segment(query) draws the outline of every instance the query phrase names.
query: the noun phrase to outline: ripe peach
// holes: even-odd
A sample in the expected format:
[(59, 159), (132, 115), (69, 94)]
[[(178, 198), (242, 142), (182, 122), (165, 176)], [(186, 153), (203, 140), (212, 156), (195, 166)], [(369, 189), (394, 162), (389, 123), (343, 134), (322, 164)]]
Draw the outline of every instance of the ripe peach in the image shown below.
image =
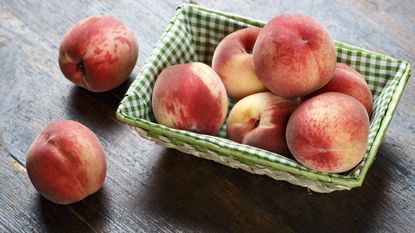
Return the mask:
[(362, 103), (370, 117), (372, 113), (372, 95), (369, 87), (362, 75), (353, 68), (343, 63), (337, 63), (335, 71), (333, 76), (329, 82), (324, 86), (311, 94), (304, 99), (306, 99), (319, 94), (327, 92), (340, 92), (351, 96), (355, 98)]
[(55, 203), (62, 204), (70, 204), (81, 200), (100, 189), (104, 181), (106, 174), (106, 158), (101, 144), (95, 134), (88, 128), (80, 123), (70, 120), (58, 120), (48, 125), (36, 138), (31, 145), (27, 153), (26, 165), (28, 174), (31, 181), (39, 193), (47, 199)]
[(325, 85), (331, 78), (335, 68), (336, 60), (336, 51), (332, 40), (326, 29), (316, 20), (308, 16), (300, 14), (285, 14), (276, 17), (267, 22), (261, 31), (254, 46), (253, 53), (253, 60), (255, 71), (258, 77), (269, 90), (279, 96), (290, 97), (295, 97), (307, 95)]
[(285, 133), (288, 120), (291, 114), (297, 106), (297, 100), (277, 96), (270, 92), (263, 92), (250, 95), (237, 102), (232, 109), (227, 120), (227, 133), (229, 138), (234, 141), (264, 149), (269, 151), (274, 152), (287, 156), (290, 154), (286, 143)]
[(132, 30), (119, 20), (110, 16), (91, 16), (75, 24), (66, 34), (61, 42), (59, 50), (59, 65), (65, 77), (77, 85), (94, 92), (102, 92), (110, 90), (120, 85), (128, 78), (136, 63), (138, 55), (138, 44), (135, 36)]
[(192, 63), (173, 65), (163, 70), (156, 80), (153, 91), (152, 100), (153, 113), (158, 123), (165, 125), (169, 127), (213, 135), (217, 134), (226, 117), (228, 105), (228, 101), (225, 88), (219, 76), (208, 65), (198, 62), (192, 62)]
[(218, 74), (222, 80), (229, 97), (235, 100), (238, 100), (248, 95), (260, 92), (267, 90), (266, 89), (256, 75), (254, 70), (251, 52), (254, 46), (256, 40), (261, 29), (257, 28), (244, 28), (228, 35), (219, 43), (214, 52), (212, 62), (212, 67)]
[(353, 97), (337, 92), (327, 92), (311, 98), (302, 103), (293, 113), (289, 119), (286, 131), (287, 144), (291, 152), (298, 162), (306, 167), (320, 171), (336, 173), (345, 172), (356, 166), (363, 158), (368, 144), (369, 122), (368, 114), (362, 104)]

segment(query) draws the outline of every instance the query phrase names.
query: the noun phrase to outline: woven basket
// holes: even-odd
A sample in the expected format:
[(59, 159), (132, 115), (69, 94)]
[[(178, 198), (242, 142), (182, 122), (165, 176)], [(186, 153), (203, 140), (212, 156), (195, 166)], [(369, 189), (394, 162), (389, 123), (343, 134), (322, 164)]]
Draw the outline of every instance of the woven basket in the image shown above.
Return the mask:
[[(262, 27), (264, 22), (190, 4), (185, 4), (178, 7), (176, 14), (169, 24), (167, 29), (155, 46), (152, 53), (125, 95), (118, 108), (116, 115), (120, 121), (129, 125), (136, 130), (138, 134), (145, 138), (170, 148), (174, 148), (183, 152), (214, 161), (233, 168), (238, 168), (255, 174), (266, 175), (277, 180), (285, 180), (293, 184), (303, 186), (317, 192), (331, 192), (335, 190), (348, 190), (361, 185), (375, 157), (410, 75), (410, 67), (407, 62), (372, 52), (340, 42), (335, 42), (337, 53), (337, 61), (346, 63), (358, 70), (365, 78), (373, 94), (374, 103), (367, 150), (362, 162), (352, 170), (344, 174), (331, 174), (312, 170), (302, 166), (295, 161), (284, 157), (278, 154), (241, 144), (226, 139), (226, 126), (223, 125), (218, 136), (204, 135), (182, 130), (172, 129), (156, 123), (152, 111), (151, 102), (152, 88), (155, 80), (160, 72), (169, 65), (199, 61), (210, 65), (215, 46), (228, 34), (239, 29), (252, 26)], [(230, 99), (229, 111), (234, 104)]]

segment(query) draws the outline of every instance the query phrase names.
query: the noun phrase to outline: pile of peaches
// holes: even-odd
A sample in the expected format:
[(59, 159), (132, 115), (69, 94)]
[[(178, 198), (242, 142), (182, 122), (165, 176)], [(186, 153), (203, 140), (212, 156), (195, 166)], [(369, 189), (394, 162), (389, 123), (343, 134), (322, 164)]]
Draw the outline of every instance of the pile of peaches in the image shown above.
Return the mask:
[[(226, 122), (227, 137), (233, 141), (280, 154), (294, 159), (304, 166), (319, 171), (333, 173), (342, 173), (355, 167), (363, 158), (367, 148), (372, 102), (371, 92), (363, 76), (353, 68), (343, 63), (336, 63), (336, 52), (333, 41), (325, 27), (312, 17), (301, 14), (283, 14), (268, 21), (263, 28), (250, 27), (235, 31), (225, 37), (217, 46), (214, 52), (211, 66), (198, 62), (174, 65), (165, 68), (156, 79), (152, 97), (152, 105), (154, 116), (158, 123), (174, 128), (212, 135), (217, 135), (222, 125)], [(235, 103), (228, 116), (228, 97)]]
[[(369, 122), (372, 106), (372, 95), (363, 77), (357, 71), (345, 64), (336, 63), (336, 52), (333, 42), (325, 28), (313, 18), (299, 14), (285, 14), (272, 19), (262, 28), (246, 28), (227, 35), (218, 45), (214, 53), (212, 66), (197, 62), (169, 66), (157, 76), (152, 95), (152, 106), (154, 115), (158, 123), (174, 128), (205, 134), (216, 135), (226, 120), (228, 139), (293, 158), (306, 167), (320, 171), (338, 173), (350, 170), (362, 160), (368, 143)], [(104, 149), (95, 133), (79, 122), (63, 119), (51, 123), (36, 137), (28, 150), (26, 164), (29, 177), (36, 189), (47, 199), (55, 203), (64, 204), (77, 202), (100, 189), (105, 179), (107, 166)], [(77, 85), (93, 92), (104, 92), (117, 87), (128, 78), (137, 61), (138, 53), (138, 42), (133, 32), (119, 20), (109, 16), (92, 16), (80, 21), (72, 27), (62, 39), (59, 50), (59, 65), (65, 77)], [(236, 102), (227, 116), (229, 98)]]

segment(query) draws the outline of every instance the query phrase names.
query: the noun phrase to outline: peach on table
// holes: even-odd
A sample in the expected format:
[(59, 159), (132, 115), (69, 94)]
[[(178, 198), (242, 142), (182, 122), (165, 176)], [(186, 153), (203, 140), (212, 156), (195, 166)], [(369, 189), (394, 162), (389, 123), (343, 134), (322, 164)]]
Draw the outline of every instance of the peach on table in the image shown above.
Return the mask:
[(98, 138), (89, 128), (78, 122), (70, 120), (57, 120), (45, 127), (32, 143), (27, 153), (26, 168), (31, 181), (39, 193), (47, 199), (55, 203), (62, 204), (69, 204), (79, 201), (96, 192), (103, 184), (106, 174), (106, 160), (103, 148)]
[(61, 42), (59, 50), (59, 64), (64, 76), (75, 84), (90, 91), (97, 92), (102, 92), (110, 90), (118, 86), (127, 80), (136, 63), (138, 56), (138, 43), (133, 31), (122, 22), (114, 17), (97, 15), (99, 16), (91, 16), (78, 22), (66, 33)]

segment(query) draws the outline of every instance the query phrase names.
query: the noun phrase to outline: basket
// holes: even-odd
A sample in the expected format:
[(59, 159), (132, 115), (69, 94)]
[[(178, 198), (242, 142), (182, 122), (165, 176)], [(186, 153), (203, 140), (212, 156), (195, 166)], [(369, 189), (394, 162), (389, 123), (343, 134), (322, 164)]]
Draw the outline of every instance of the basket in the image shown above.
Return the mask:
[[(313, 191), (325, 193), (337, 190), (347, 190), (361, 186), (368, 171), (375, 158), (378, 149), (390, 123), (406, 84), (410, 75), (410, 66), (407, 62), (336, 41), (337, 61), (346, 63), (358, 70), (365, 78), (372, 92), (374, 103), (369, 135), (369, 142), (363, 161), (350, 171), (342, 174), (333, 174), (315, 171), (307, 168), (292, 160), (278, 154), (234, 142), (226, 138), (226, 126), (223, 125), (218, 136), (205, 135), (182, 130), (173, 129), (156, 123), (152, 111), (151, 102), (152, 88), (155, 80), (160, 72), (169, 65), (199, 61), (210, 65), (214, 50), (220, 40), (233, 31), (250, 26), (263, 27), (264, 22), (191, 4), (184, 4), (177, 8), (177, 12), (160, 39), (119, 105), (116, 113), (117, 119), (133, 128), (141, 136), (170, 148), (174, 148), (183, 152), (220, 163), (233, 168), (242, 169), (251, 173), (268, 176), (276, 180), (284, 180), (296, 185), (307, 187)], [(235, 104), (229, 99), (229, 110)]]

